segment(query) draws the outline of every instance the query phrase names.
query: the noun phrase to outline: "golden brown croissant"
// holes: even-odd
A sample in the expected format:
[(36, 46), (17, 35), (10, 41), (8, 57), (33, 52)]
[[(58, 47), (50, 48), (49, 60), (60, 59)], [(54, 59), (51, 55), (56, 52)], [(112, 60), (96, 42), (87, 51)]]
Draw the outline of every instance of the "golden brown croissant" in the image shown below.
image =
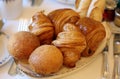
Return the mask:
[(77, 27), (78, 25), (84, 35), (86, 36), (87, 46), (87, 47), (84, 51), (83, 53), (82, 51), (82, 56), (89, 56), (93, 54), (94, 54), (94, 53), (101, 42), (105, 37), (106, 35), (105, 29), (103, 25), (99, 22), (90, 18), (84, 17), (86, 18), (82, 18), (76, 23)]
[(62, 31), (64, 24), (68, 22), (71, 23), (76, 23), (76, 22), (80, 17), (78, 13), (71, 9), (58, 9), (56, 10), (55, 10), (49, 13), (48, 16), (51, 20), (53, 23), (55, 27), (55, 35), (56, 37), (58, 33)]
[(38, 36), (41, 42), (41, 44), (50, 44), (53, 38), (54, 33), (54, 29), (53, 25), (47, 16), (42, 12), (37, 12), (32, 18), (32, 22), (29, 27), (30, 32), (31, 32)]
[(63, 60), (63, 62), (65, 66), (70, 67), (74, 67), (76, 62), (80, 59), (80, 55), (82, 51), (83, 53), (83, 51), (86, 47), (86, 42), (85, 37), (79, 29), (79, 27), (78, 29), (75, 25), (68, 23), (64, 25), (63, 29), (64, 30), (57, 35), (57, 39), (52, 42), (53, 44), (59, 48), (60, 48), (61, 52), (62, 51), (64, 59), (63, 57), (64, 62)]

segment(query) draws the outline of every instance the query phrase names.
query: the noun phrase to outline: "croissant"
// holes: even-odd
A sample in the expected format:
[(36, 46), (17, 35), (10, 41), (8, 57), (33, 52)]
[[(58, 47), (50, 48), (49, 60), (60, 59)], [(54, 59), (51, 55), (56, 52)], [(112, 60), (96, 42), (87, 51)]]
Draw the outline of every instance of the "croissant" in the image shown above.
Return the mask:
[(64, 24), (70, 22), (68, 23), (73, 23), (73, 24), (77, 22), (77, 21), (80, 17), (78, 13), (71, 9), (58, 9), (56, 10), (55, 10), (49, 13), (48, 16), (50, 18), (54, 25), (55, 29), (55, 35), (56, 37), (58, 33), (62, 31)]
[(29, 28), (30, 32), (31, 32), (39, 37), (41, 44), (50, 44), (53, 39), (54, 32), (54, 28), (53, 25), (47, 16), (42, 12), (37, 12), (32, 18), (32, 22), (29, 26)]
[(85, 17), (80, 19), (79, 19), (77, 23), (76, 24), (80, 29), (82, 32), (86, 37), (87, 46), (85, 50), (80, 54), (83, 56), (89, 56), (93, 55), (101, 42), (105, 37), (106, 35), (105, 29), (103, 25), (99, 22), (95, 20), (90, 18)]
[(59, 48), (60, 48), (61, 52), (62, 50), (63, 56), (63, 61), (64, 59), (63, 63), (65, 66), (70, 67), (74, 67), (76, 62), (80, 59), (80, 55), (82, 51), (83, 53), (83, 51), (86, 47), (86, 42), (85, 37), (79, 29), (74, 25), (70, 23), (66, 23), (63, 28), (63, 31), (61, 32), (57, 35), (57, 39), (52, 42), (52, 44), (53, 44)]

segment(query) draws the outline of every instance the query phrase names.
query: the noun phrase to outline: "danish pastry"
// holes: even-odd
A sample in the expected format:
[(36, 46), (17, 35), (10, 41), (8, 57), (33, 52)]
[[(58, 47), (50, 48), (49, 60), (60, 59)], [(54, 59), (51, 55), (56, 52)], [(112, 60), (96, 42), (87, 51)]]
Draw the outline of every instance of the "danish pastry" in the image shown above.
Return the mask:
[(86, 17), (79, 19), (79, 20), (76, 24), (80, 29), (85, 36), (86, 37), (87, 45), (86, 49), (82, 52), (82, 56), (90, 56), (95, 53), (95, 51), (99, 45), (101, 41), (105, 38), (106, 34), (105, 29), (101, 22), (95, 20), (87, 17)]

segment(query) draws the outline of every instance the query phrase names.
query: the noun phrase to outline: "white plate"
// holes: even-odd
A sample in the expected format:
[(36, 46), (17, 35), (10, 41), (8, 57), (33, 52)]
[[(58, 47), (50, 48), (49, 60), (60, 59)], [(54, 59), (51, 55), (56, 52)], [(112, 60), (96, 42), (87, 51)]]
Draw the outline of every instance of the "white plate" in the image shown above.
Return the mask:
[[(108, 40), (106, 39), (110, 38), (110, 32), (109, 34), (110, 30), (110, 27), (109, 29), (108, 25), (105, 24), (107, 23), (104, 23), (106, 32), (106, 37), (105, 37), (96, 51), (92, 56), (88, 57), (83, 57), (76, 63), (76, 67), (72, 68), (69, 68), (63, 67), (60, 69), (61, 70), (56, 73), (49, 76), (46, 76), (42, 77), (44, 76), (39, 76), (39, 79), (44, 79), (51, 78), (49, 79), (54, 78), (58, 78), (63, 77), (70, 74), (70, 73), (77, 72), (75, 71), (79, 70), (93, 62), (98, 56), (100, 56), (101, 53), (106, 45), (106, 44)], [(34, 75), (35, 73), (30, 71), (28, 67), (28, 65), (24, 65), (24, 67), (19, 64), (18, 66), (21, 73), (22, 71), (23, 75), (21, 76), (25, 75), (26, 76), (25, 74), (29, 74), (30, 76), (30, 74)], [(33, 77), (27, 76), (31, 79), (35, 79), (33, 78), (37, 79), (34, 77)]]
[(113, 33), (120, 33), (120, 27), (115, 25), (114, 22), (110, 22), (108, 23), (110, 27), (110, 28)]
[(74, 5), (75, 4), (75, 0), (56, 0), (58, 1), (65, 4), (69, 4)]
[[(76, 63), (76, 67), (72, 68), (70, 68), (62, 67), (61, 70), (56, 73), (49, 76), (41, 76), (37, 75), (39, 76), (38, 79), (54, 79), (55, 78), (56, 79), (62, 77), (63, 77), (70, 74), (75, 72), (83, 68), (91, 63), (100, 55), (106, 44), (106, 39), (104, 39), (99, 47), (95, 53), (95, 54), (89, 57), (83, 57)], [(26, 67), (24, 64), (24, 67), (19, 64), (18, 66), (20, 71), (22, 74), (21, 76), (24, 76), (22, 77), (27, 76), (29, 77), (27, 78), (30, 79), (28, 78), (33, 79), (37, 79), (37, 77), (32, 77), (28, 75), (32, 75), (30, 74), (34, 75), (35, 73), (30, 71), (27, 65)]]
[(4, 35), (0, 35), (0, 67), (7, 63), (11, 58), (11, 57), (8, 52), (7, 50), (7, 46), (8, 38)]

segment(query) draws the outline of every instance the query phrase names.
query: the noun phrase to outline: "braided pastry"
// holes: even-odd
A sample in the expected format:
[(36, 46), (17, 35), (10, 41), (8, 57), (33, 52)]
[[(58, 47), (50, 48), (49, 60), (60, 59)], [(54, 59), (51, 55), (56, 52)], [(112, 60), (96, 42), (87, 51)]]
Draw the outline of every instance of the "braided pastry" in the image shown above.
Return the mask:
[(51, 20), (53, 23), (55, 27), (55, 35), (56, 37), (58, 33), (62, 31), (64, 24), (68, 22), (71, 23), (76, 23), (76, 22), (80, 17), (78, 13), (71, 9), (58, 9), (56, 10), (55, 10), (49, 13), (48, 16)]
[(47, 16), (42, 12), (37, 12), (32, 18), (32, 22), (29, 27), (30, 32), (31, 32), (39, 37), (39, 38), (41, 42), (41, 44), (50, 44), (53, 39), (54, 31), (53, 25)]
[(63, 54), (64, 59), (63, 57), (64, 62), (63, 60), (63, 62), (65, 66), (70, 67), (74, 67), (76, 62), (80, 59), (80, 55), (82, 51), (86, 48), (86, 43), (85, 36), (81, 33), (80, 29), (79, 31), (78, 29), (75, 25), (68, 23), (64, 25), (63, 29), (64, 30), (57, 35), (57, 39), (52, 42), (55, 46), (59, 47)]

